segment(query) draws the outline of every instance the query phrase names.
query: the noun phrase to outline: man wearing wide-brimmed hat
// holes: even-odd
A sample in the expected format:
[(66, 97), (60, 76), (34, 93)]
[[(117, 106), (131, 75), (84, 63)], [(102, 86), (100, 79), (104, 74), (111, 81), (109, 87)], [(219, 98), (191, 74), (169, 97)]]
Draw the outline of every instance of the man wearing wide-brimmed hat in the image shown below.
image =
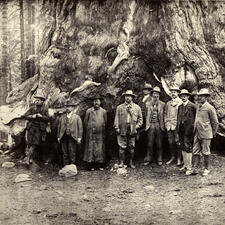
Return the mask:
[(77, 106), (73, 104), (70, 100), (67, 100), (65, 105), (67, 110), (62, 114), (61, 115), (59, 119), (58, 128), (57, 139), (61, 146), (63, 163), (64, 166), (71, 164), (76, 164), (76, 159), (78, 144), (80, 144), (82, 139), (83, 131), (83, 127), (81, 119), (79, 115), (77, 114), (76, 109)]
[(119, 149), (120, 167), (124, 167), (125, 155), (125, 151), (128, 147), (128, 149), (130, 156), (129, 165), (130, 163), (131, 168), (135, 168), (134, 164), (133, 163), (135, 144), (135, 137), (137, 133), (137, 129), (138, 129), (142, 126), (143, 120), (141, 109), (138, 105), (133, 102), (133, 98), (135, 97), (132, 90), (128, 90), (121, 96), (124, 96), (125, 100), (125, 102), (117, 107), (116, 112), (116, 114), (114, 122), (114, 126), (117, 134), (117, 138), (118, 144), (120, 148)]
[(183, 167), (180, 169), (181, 171), (187, 169), (185, 174), (187, 175), (187, 176), (192, 174), (192, 161), (193, 141), (193, 136), (194, 124), (196, 112), (196, 105), (188, 100), (191, 95), (191, 93), (186, 89), (182, 89), (179, 95), (183, 103), (179, 106), (178, 111), (176, 131), (176, 142), (179, 147), (183, 157)]
[(198, 104), (198, 93), (197, 95), (198, 91), (197, 90), (193, 90), (195, 91), (192, 91), (191, 96), (191, 98), (190, 98), (193, 103), (197, 106)]
[(34, 168), (38, 168), (39, 167), (37, 163), (38, 148), (46, 141), (46, 137), (47, 135), (46, 130), (49, 120), (49, 118), (47, 110), (43, 105), (44, 102), (46, 98), (45, 97), (42, 92), (39, 91), (34, 97), (34, 104), (28, 111), (24, 117), (29, 121), (26, 128), (26, 137), (27, 147), (26, 151), (27, 159), (27, 164), (34, 166)]
[(200, 160), (200, 155), (202, 154), (203, 155), (204, 169), (203, 175), (205, 176), (209, 174), (209, 163), (210, 147), (211, 139), (216, 135), (218, 127), (218, 120), (215, 108), (209, 103), (208, 103), (207, 99), (210, 95), (209, 90), (205, 88), (203, 88), (198, 92), (199, 100), (199, 105), (197, 109), (195, 122), (194, 129), (194, 144), (193, 151), (194, 167), (196, 168)]
[(144, 160), (144, 165), (148, 165), (153, 159), (153, 153), (154, 155), (153, 147), (155, 142), (156, 142), (157, 154), (157, 161), (158, 165), (162, 166), (162, 158), (163, 150), (162, 145), (163, 135), (163, 131), (165, 131), (164, 116), (165, 103), (159, 100), (159, 99), (161, 92), (159, 87), (154, 87), (152, 91), (152, 101), (148, 102), (146, 105), (147, 110), (145, 111), (147, 112), (146, 117), (146, 125), (145, 129), (147, 132), (147, 151), (146, 156)]
[(101, 101), (103, 100), (101, 96), (97, 94), (92, 98), (93, 102), (93, 107), (89, 108), (86, 112), (84, 122), (86, 129), (85, 151), (84, 154), (84, 161), (88, 163), (88, 169), (94, 170), (96, 168), (102, 170), (103, 170), (104, 165), (105, 161), (105, 142), (106, 134), (107, 118), (107, 114), (106, 110), (101, 107)]
[(169, 161), (166, 164), (168, 165), (175, 161), (177, 156), (177, 166), (180, 166), (181, 164), (181, 153), (177, 147), (176, 143), (175, 142), (175, 131), (177, 123), (177, 119), (178, 107), (182, 104), (182, 100), (178, 97), (178, 95), (180, 92), (180, 91), (179, 87), (175, 86), (174, 86), (170, 88), (171, 93), (171, 97), (172, 99), (166, 103), (165, 110), (165, 115), (164, 119), (165, 121), (165, 125), (167, 132), (168, 140), (169, 144), (169, 148), (171, 157)]

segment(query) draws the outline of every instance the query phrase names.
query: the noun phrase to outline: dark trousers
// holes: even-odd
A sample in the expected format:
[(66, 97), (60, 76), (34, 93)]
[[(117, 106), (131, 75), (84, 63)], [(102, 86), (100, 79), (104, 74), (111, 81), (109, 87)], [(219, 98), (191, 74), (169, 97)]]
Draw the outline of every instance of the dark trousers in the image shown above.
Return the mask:
[(73, 138), (69, 135), (64, 134), (62, 138), (60, 143), (61, 145), (63, 160), (63, 165), (75, 164), (76, 160), (77, 143)]
[(193, 149), (193, 136), (188, 136), (184, 134), (184, 127), (182, 126), (180, 130), (181, 132), (179, 134), (180, 147), (180, 151), (184, 151), (188, 153), (192, 153)]
[(155, 141), (156, 143), (157, 152), (156, 150), (157, 156), (157, 161), (160, 162), (162, 161), (162, 157), (163, 149), (162, 147), (163, 133), (158, 122), (154, 123), (151, 123), (151, 125), (148, 131), (147, 132), (147, 151), (146, 156), (144, 160), (145, 161), (147, 162), (151, 162), (153, 158), (154, 150), (153, 148)]

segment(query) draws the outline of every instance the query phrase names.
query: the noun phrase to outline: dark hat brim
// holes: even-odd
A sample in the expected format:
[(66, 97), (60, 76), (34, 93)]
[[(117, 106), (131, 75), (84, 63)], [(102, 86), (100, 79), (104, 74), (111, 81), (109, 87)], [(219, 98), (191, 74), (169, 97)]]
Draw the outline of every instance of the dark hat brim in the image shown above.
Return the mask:
[(39, 96), (34, 96), (34, 98), (38, 99), (42, 99), (40, 100), (44, 101), (46, 100), (46, 98)]
[(122, 96), (129, 96), (136, 97), (136, 95), (135, 94), (131, 94), (123, 93)]

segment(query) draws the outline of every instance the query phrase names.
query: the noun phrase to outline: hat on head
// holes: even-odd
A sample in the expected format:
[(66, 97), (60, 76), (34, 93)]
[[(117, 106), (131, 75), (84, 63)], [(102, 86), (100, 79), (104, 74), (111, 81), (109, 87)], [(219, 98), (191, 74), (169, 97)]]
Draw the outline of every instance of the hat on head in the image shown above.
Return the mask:
[(210, 96), (209, 90), (207, 88), (204, 88), (200, 89), (200, 91), (196, 94), (199, 95), (205, 95)]
[(37, 98), (42, 100), (43, 101), (47, 100), (46, 99), (44, 95), (42, 94), (44, 93), (38, 92), (40, 93), (36, 93), (34, 96), (34, 98)]
[(186, 89), (182, 89), (179, 94), (180, 96), (183, 95), (189, 95), (190, 97), (191, 93)]
[(134, 97), (136, 97), (136, 96), (133, 92), (132, 90), (127, 90), (126, 92), (122, 94), (122, 96), (126, 96), (126, 95)]
[(175, 91), (180, 92), (180, 90), (178, 86), (174, 86), (170, 88), (170, 91)]
[(90, 99), (94, 100), (99, 99), (99, 100), (103, 100), (103, 97), (101, 95), (97, 94), (95, 95)]
[(77, 105), (73, 103), (69, 100), (68, 99), (65, 103), (66, 108), (67, 107), (71, 106), (75, 106)]
[(143, 90), (148, 89), (148, 90), (152, 90), (152, 85), (148, 83), (145, 83)]
[(153, 93), (154, 92), (159, 92), (157, 93), (161, 94), (161, 91), (159, 87), (157, 86), (153, 88), (151, 92)]

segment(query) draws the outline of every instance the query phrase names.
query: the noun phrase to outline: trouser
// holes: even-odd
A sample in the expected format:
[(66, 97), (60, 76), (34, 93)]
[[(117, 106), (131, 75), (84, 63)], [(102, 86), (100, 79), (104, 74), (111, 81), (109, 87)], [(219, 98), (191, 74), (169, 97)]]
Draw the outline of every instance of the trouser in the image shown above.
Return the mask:
[(154, 123), (152, 123), (148, 131), (147, 132), (147, 151), (146, 156), (144, 160), (144, 161), (149, 162), (151, 162), (153, 158), (154, 151), (153, 149), (154, 143), (156, 140), (157, 156), (157, 161), (160, 162), (162, 161), (162, 157), (163, 151), (162, 145), (163, 133), (158, 122)]
[(175, 130), (171, 130), (167, 131), (169, 146), (170, 153), (171, 157), (174, 157), (175, 159), (176, 155), (178, 159), (179, 158), (180, 160), (181, 156), (181, 152), (179, 148), (177, 148), (177, 146), (175, 142)]
[(127, 148), (130, 156), (130, 160), (133, 160), (134, 156), (135, 141), (135, 137), (133, 136), (124, 136), (118, 135), (117, 138), (118, 144), (120, 148), (119, 149), (119, 157), (121, 162), (124, 162), (125, 160), (125, 152)]
[(190, 136), (184, 135), (183, 130), (184, 132), (184, 127), (181, 127), (181, 133), (179, 133), (179, 137), (180, 145), (179, 147), (181, 152), (182, 152), (184, 166), (188, 169), (186, 170), (191, 170), (192, 168), (192, 159), (193, 143), (193, 136)]
[(69, 135), (64, 134), (60, 142), (62, 151), (63, 161), (63, 165), (75, 164), (76, 160), (77, 143), (73, 138)]
[(38, 146), (34, 144), (29, 144), (27, 147), (26, 154), (29, 163), (33, 161), (36, 161), (37, 157), (37, 152)]

